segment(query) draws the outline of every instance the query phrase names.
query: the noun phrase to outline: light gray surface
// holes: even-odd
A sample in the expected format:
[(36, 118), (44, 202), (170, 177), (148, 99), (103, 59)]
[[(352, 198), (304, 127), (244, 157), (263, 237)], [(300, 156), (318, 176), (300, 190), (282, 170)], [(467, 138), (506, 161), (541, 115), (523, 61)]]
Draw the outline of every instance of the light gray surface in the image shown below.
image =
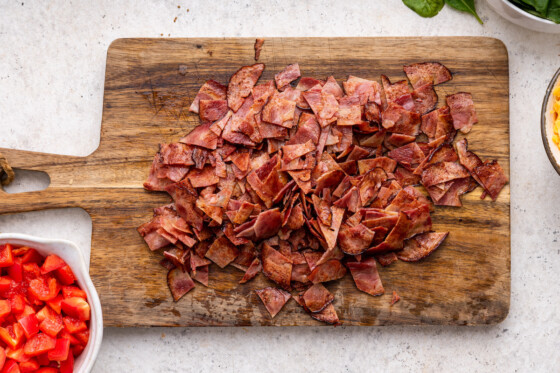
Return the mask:
[[(95, 372), (135, 371), (173, 372), (178, 371), (304, 371), (415, 371), (557, 371), (560, 364), (560, 320), (556, 314), (560, 305), (560, 245), (557, 241), (560, 235), (560, 178), (549, 163), (542, 145), (539, 130), (539, 110), (546, 85), (559, 65), (560, 44), (557, 36), (531, 32), (509, 23), (488, 8), (483, 1), (476, 1), (484, 23), (482, 27), (471, 17), (445, 7), (436, 18), (422, 19), (405, 7), (400, 0), (306, 1), (301, 0), (204, 2), (164, 1), (107, 1), (39, 2), (2, 0), (0, 7), (0, 146), (71, 155), (87, 155), (98, 147), (106, 50), (113, 39), (124, 37), (167, 37), (276, 36), (395, 36), (428, 35), (484, 35), (502, 39), (510, 52), (511, 156), (512, 292), (510, 314), (501, 325), (487, 327), (273, 328), (107, 329)], [(70, 239), (86, 250), (90, 249), (91, 219), (82, 209), (71, 209), (0, 217), (0, 231), (29, 233), (42, 236)]]

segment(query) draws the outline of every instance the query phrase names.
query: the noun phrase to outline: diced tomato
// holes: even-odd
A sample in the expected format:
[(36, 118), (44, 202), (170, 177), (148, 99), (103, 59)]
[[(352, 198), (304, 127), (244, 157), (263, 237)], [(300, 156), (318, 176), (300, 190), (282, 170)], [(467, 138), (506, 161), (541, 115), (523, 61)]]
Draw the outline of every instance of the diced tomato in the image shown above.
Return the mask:
[(41, 367), (37, 361), (37, 360), (30, 358), (28, 361), (19, 363), (19, 366), (21, 373), (29, 373), (34, 372)]
[(52, 310), (51, 313), (40, 323), (39, 328), (41, 331), (51, 336), (52, 337), (56, 337), (59, 332), (64, 328), (63, 320), (61, 315), (57, 314)]
[(12, 313), (17, 314), (21, 314), (24, 310), (26, 305), (25, 298), (22, 294), (15, 294), (11, 300), (10, 299), (11, 310), (12, 308)]
[(9, 300), (0, 300), (0, 319), (5, 317), (11, 313), (11, 305)]
[(74, 358), (73, 353), (69, 353), (67, 359), (63, 361), (60, 362), (60, 373), (73, 373), (74, 369)]
[(85, 347), (84, 345), (79, 344), (77, 345), (72, 346), (72, 354), (76, 357), (80, 356), (83, 351), (84, 351)]
[(5, 363), (1, 373), (19, 373), (21, 372), (19, 368), (18, 363), (14, 360), (8, 359)]
[(39, 322), (39, 323), (49, 316), (52, 311), (48, 306), (44, 306), (41, 310), (36, 313), (36, 316)]
[(17, 349), (22, 342), (24, 337), (24, 332), (22, 327), (17, 323), (12, 324), (5, 327), (0, 327), (0, 339), (6, 343), (10, 347), (13, 349)]
[(0, 293), (2, 293), (6, 292), (10, 290), (12, 286), (12, 282), (11, 278), (7, 277), (0, 277)]
[(85, 299), (87, 299), (87, 295), (86, 292), (79, 288), (75, 286), (63, 286), (62, 289), (63, 297), (65, 298), (78, 297)]
[(48, 301), (53, 299), (59, 294), (60, 288), (56, 279), (52, 277), (51, 278), (39, 277), (30, 281), (29, 284), (28, 290), (31, 295), (39, 300), (44, 301)]
[(63, 298), (62, 295), (59, 294), (53, 299), (49, 301), (47, 301), (47, 303), (56, 313), (60, 314), (61, 312), (61, 303)]
[(65, 326), (69, 333), (73, 333), (72, 334), (87, 330), (87, 326), (85, 322), (81, 320), (71, 317), (65, 316), (67, 317), (63, 317), (63, 321)]
[(32, 314), (35, 315), (35, 311), (31, 306), (27, 305), (25, 305), (23, 312), (17, 317), (22, 318)]
[(31, 358), (25, 354), (22, 347), (18, 348), (20, 349), (15, 349), (7, 348), (6, 351), (6, 356), (11, 359), (15, 360), (18, 362), (25, 362), (27, 361)]
[(46, 257), (44, 262), (41, 268), (41, 272), (43, 275), (61, 268), (65, 266), (66, 264), (61, 258), (56, 255), (52, 254), (51, 254)]
[(80, 344), (82, 343), (76, 338), (65, 328), (60, 332), (58, 337), (61, 338), (67, 339), (69, 340), (71, 345), (75, 345)]
[(0, 347), (0, 369), (2, 369), (5, 363), (6, 358), (6, 354), (4, 348)]
[(16, 248), (12, 247), (12, 254), (14, 257), (18, 257), (22, 256), (32, 249), (26, 246), (21, 246), (23, 247)]
[(63, 312), (69, 316), (77, 318), (81, 320), (90, 320), (90, 307), (86, 300), (82, 298), (78, 297), (69, 298), (63, 299), (62, 304), (61, 302)]
[(35, 313), (32, 313), (18, 320), (18, 322), (22, 327), (27, 338), (29, 338), (39, 332), (39, 323)]
[(47, 366), (50, 362), (50, 360), (48, 358), (48, 351), (37, 356), (36, 358), (40, 366)]
[(63, 361), (67, 359), (69, 354), (70, 346), (70, 341), (67, 339), (57, 339), (56, 344), (54, 349), (48, 352), (48, 356), (49, 360), (56, 361)]
[(24, 351), (26, 355), (33, 356), (37, 356), (42, 354), (53, 349), (54, 349), (56, 343), (56, 339), (46, 334), (42, 333), (38, 333), (27, 340), (27, 341), (24, 347)]
[(39, 253), (34, 249), (29, 249), (22, 257), (22, 261), (24, 264), (27, 263), (34, 263), (38, 264), (38, 263), (42, 262), (43, 258), (41, 254)]
[(89, 330), (87, 330), (77, 333), (74, 334), (74, 335), (84, 346), (87, 345), (87, 344), (89, 340)]
[(29, 263), (24, 263), (23, 266), (23, 278), (26, 282), (30, 282), (33, 279), (40, 277), (41, 273), (40, 274), (40, 269), (37, 263), (33, 262)]
[(72, 270), (71, 269), (68, 265), (65, 265), (65, 266), (55, 271), (55, 275), (58, 279), (63, 285), (70, 285), (74, 283), (75, 281), (75, 277)]
[(4, 245), (0, 245), (0, 267), (8, 267), (12, 265), (14, 261), (13, 255), (12, 252), (12, 247), (9, 243)]
[(16, 257), (13, 261), (13, 265), (9, 266), (7, 270), (8, 276), (17, 282), (21, 282), (23, 277), (22, 276), (23, 263), (21, 258)]

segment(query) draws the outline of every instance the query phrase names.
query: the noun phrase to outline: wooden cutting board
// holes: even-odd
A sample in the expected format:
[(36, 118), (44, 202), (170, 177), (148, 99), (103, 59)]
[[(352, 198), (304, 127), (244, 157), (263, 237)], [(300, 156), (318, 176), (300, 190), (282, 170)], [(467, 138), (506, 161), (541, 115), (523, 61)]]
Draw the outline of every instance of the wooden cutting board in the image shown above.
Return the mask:
[[(93, 226), (90, 272), (103, 306), (105, 326), (183, 326), (322, 325), (306, 314), (292, 299), (273, 321), (252, 290), (272, 285), (262, 274), (247, 285), (237, 284), (243, 273), (231, 266), (222, 271), (213, 264), (210, 269), (210, 288), (199, 286), (177, 303), (173, 302), (166, 284), (166, 270), (159, 266), (160, 253), (151, 253), (135, 229), (151, 217), (153, 208), (169, 202), (167, 194), (145, 192), (142, 186), (159, 143), (176, 141), (198, 124), (198, 117), (187, 110), (201, 85), (210, 78), (224, 83), (241, 66), (254, 63), (253, 39), (118, 39), (108, 49), (100, 147), (88, 157), (61, 156), (6, 149), (0, 149), (14, 168), (47, 171), (52, 181), (45, 191), (11, 194), (0, 191), (0, 214), (56, 208), (82, 207), (91, 215)], [(386, 294), (375, 298), (357, 290), (350, 276), (326, 286), (335, 294), (335, 307), (344, 325), (427, 324), (492, 324), (502, 321), (508, 313), (510, 297), (510, 189), (506, 185), (497, 201), (480, 200), (481, 189), (462, 197), (464, 208), (438, 207), (433, 215), (434, 231), (451, 231), (445, 243), (428, 258), (418, 263), (398, 262), (380, 271)], [(470, 148), (483, 158), (497, 159), (509, 176), (508, 54), (504, 44), (496, 39), (477, 37), (439, 37), (431, 38), (267, 38), (260, 59), (267, 67), (261, 80), (268, 80), (288, 64), (298, 62), (304, 76), (323, 78), (333, 74), (339, 82), (350, 75), (376, 80), (383, 73), (394, 79), (403, 79), (402, 65), (421, 61), (440, 61), (454, 73), (452, 81), (436, 87), (441, 104), (447, 94), (463, 91), (472, 92), (479, 120), (468, 137)], [(402, 300), (390, 307), (391, 294), (395, 289)]]

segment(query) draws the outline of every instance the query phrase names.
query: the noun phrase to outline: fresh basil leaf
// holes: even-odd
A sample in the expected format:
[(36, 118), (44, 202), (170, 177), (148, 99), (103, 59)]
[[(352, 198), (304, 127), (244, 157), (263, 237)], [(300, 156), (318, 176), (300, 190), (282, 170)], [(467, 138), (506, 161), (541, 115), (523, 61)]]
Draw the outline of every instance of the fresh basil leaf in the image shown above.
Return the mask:
[(446, 4), (457, 10), (469, 13), (473, 15), (478, 21), (481, 24), (483, 24), (482, 20), (481, 20), (476, 12), (474, 1), (475, 0), (445, 0)]
[(556, 23), (560, 23), (560, 0), (550, 0), (550, 3), (547, 11), (546, 18)]
[(404, 4), (415, 12), (419, 15), (423, 17), (432, 17), (438, 14), (443, 7), (445, 2), (444, 0), (402, 0)]
[(549, 6), (550, 0), (523, 0), (524, 3), (532, 7), (539, 13), (542, 15), (546, 15)]

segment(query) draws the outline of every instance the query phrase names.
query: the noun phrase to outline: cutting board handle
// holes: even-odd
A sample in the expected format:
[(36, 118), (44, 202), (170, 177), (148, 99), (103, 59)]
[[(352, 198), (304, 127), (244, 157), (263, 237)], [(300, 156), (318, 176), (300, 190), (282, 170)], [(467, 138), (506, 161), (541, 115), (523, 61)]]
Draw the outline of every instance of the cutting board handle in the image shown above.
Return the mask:
[(46, 172), (49, 176), (51, 181), (48, 188), (41, 191), (27, 192), (11, 194), (0, 189), (0, 214), (7, 213), (13, 213), (67, 207), (76, 207), (80, 206), (82, 192), (81, 194), (79, 190), (73, 190), (66, 187), (73, 181), (59, 176), (69, 174), (69, 170), (86, 162), (86, 158), (82, 157), (66, 156), (1, 148), (0, 151), (13, 169), (18, 169), (40, 171)]

